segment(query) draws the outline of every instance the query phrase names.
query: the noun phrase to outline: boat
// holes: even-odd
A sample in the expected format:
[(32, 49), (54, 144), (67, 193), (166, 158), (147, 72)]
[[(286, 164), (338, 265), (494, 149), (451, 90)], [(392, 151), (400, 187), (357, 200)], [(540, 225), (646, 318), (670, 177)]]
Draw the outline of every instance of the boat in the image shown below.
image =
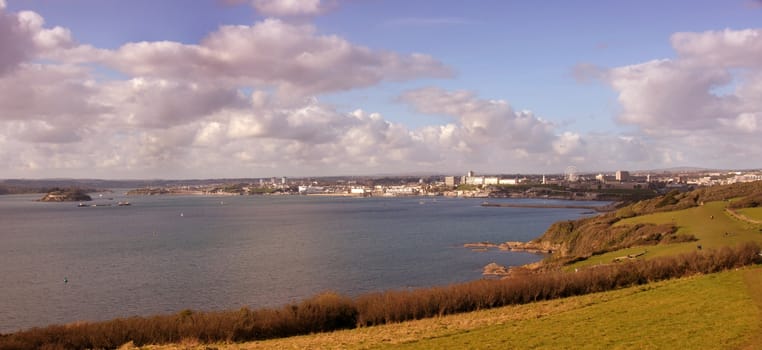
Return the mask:
[(121, 201), (116, 204), (119, 206), (129, 206), (132, 204), (128, 201)]
[(78, 205), (78, 207), (87, 207), (89, 206), (83, 203), (81, 201)]

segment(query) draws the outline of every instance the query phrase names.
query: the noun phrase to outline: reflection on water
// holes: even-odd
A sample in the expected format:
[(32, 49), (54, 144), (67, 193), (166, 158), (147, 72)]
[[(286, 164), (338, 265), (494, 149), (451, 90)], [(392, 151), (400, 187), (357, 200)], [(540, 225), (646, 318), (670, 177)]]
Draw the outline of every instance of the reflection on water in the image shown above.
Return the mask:
[(188, 308), (206, 310), (277, 306), (327, 290), (353, 295), (369, 291), (445, 284), (481, 278), (481, 267), (492, 261), (507, 265), (523, 264), (540, 259), (532, 254), (496, 252), (475, 253), (461, 247), (463, 243), (481, 241), (529, 240), (539, 235), (554, 221), (575, 218), (586, 210), (574, 209), (491, 208), (480, 207), (481, 200), (459, 199), (382, 198), (270, 197), (197, 197), (183, 196), (127, 197), (114, 193), (113, 203), (129, 199), (131, 206), (78, 208), (76, 203), (48, 203), (34, 202), (39, 196), (0, 196), (0, 321), (0, 333), (46, 324), (173, 312)]

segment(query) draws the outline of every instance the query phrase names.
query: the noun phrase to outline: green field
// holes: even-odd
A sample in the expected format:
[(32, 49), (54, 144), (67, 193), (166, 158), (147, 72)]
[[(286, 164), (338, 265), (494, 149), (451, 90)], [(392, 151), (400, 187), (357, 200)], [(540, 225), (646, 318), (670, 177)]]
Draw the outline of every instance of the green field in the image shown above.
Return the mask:
[(381, 326), (240, 344), (221, 344), (203, 345), (191, 343), (161, 347), (147, 347), (147, 349), (203, 349), (207, 348), (232, 349), (321, 349), (325, 348), (362, 349), (406, 348), (415, 349), (503, 349), (517, 348), (556, 349), (561, 348), (588, 349), (654, 349), (673, 348), (696, 349), (753, 349), (762, 339), (762, 266), (733, 271), (661, 282), (608, 292), (422, 320)]
[[(704, 249), (731, 246), (750, 241), (762, 242), (762, 225), (749, 223), (735, 218), (725, 211), (726, 202), (711, 202), (701, 206), (683, 210), (650, 214), (624, 219), (614, 225), (632, 225), (640, 223), (673, 224), (678, 227), (677, 234), (692, 234), (699, 240), (692, 242), (635, 247), (602, 254), (574, 264), (567, 267), (569, 269), (599, 264), (609, 264), (617, 257), (648, 251), (644, 258), (649, 258), (684, 253), (696, 250), (699, 244)], [(740, 211), (745, 215), (747, 209)]]
[(762, 222), (762, 207), (756, 207), (754, 208), (746, 208), (738, 210), (737, 210), (740, 214), (744, 215), (750, 219)]

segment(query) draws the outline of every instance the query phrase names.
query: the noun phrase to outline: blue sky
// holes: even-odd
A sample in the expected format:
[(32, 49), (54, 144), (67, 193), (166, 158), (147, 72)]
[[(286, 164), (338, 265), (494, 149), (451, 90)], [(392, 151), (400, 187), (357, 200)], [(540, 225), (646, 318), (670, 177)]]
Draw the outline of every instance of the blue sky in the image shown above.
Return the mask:
[[(406, 1), (230, 0), (184, 1), (6, 0), (0, 24), (0, 42), (10, 54), (0, 62), (0, 85), (46, 84), (45, 73), (71, 84), (59, 91), (80, 93), (69, 98), (88, 100), (88, 108), (63, 104), (47, 94), (20, 91), (0, 103), (0, 159), (12, 166), (0, 178), (15, 177), (197, 177), (352, 174), (425, 171), (450, 173), (472, 168), (482, 172), (561, 172), (570, 164), (587, 171), (692, 166), (735, 168), (760, 168), (762, 116), (760, 80), (762, 7), (758, 1), (652, 1), (630, 2), (592, 1)], [(132, 146), (103, 142), (92, 152), (92, 138), (102, 136), (129, 142)], [(26, 11), (32, 11), (45, 22), (33, 28), (23, 26)], [(85, 128), (66, 130), (81, 121)], [(17, 25), (25, 30), (2, 31)]]

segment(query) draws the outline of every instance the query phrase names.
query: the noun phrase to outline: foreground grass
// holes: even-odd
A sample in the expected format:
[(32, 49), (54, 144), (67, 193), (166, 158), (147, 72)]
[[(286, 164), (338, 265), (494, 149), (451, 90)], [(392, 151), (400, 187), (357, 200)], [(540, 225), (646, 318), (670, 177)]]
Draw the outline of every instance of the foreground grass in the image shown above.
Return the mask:
[(338, 348), (345, 349), (408, 348), (416, 349), (445, 348), (461, 349), (528, 348), (628, 348), (752, 349), (762, 341), (762, 266), (733, 271), (666, 281), (608, 292), (428, 319), (328, 333), (238, 344), (188, 344), (144, 347), (144, 349), (308, 349)]
[[(732, 246), (749, 241), (762, 242), (762, 225), (756, 225), (733, 218), (725, 210), (727, 203), (722, 201), (706, 203), (702, 206), (676, 211), (657, 213), (633, 217), (619, 221), (615, 225), (630, 225), (650, 223), (657, 224), (675, 224), (678, 228), (677, 234), (684, 234), (693, 235), (699, 240), (694, 242), (679, 243), (629, 248), (610, 252), (592, 257), (566, 267), (571, 270), (585, 266), (611, 263), (617, 257), (648, 251), (644, 258), (651, 258), (679, 254), (697, 250), (697, 246), (701, 245), (702, 249)], [(749, 209), (744, 209), (743, 214), (747, 215)]]

